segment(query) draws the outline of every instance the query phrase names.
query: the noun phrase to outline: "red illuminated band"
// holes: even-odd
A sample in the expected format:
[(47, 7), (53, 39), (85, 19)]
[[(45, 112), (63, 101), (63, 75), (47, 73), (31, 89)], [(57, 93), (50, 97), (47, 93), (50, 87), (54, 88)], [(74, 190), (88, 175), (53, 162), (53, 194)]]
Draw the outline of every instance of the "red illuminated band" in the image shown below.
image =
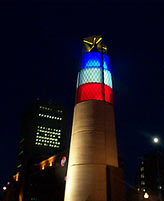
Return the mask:
[[(89, 84), (84, 84), (78, 87), (78, 88), (76, 92), (76, 103), (83, 101), (90, 100), (96, 100), (103, 101), (113, 104), (113, 93), (111, 87), (107, 86), (108, 85), (102, 85), (101, 83), (87, 83)], [(104, 86), (104, 92), (103, 91), (103, 86)], [(103, 99), (103, 94), (104, 94), (104, 98)]]

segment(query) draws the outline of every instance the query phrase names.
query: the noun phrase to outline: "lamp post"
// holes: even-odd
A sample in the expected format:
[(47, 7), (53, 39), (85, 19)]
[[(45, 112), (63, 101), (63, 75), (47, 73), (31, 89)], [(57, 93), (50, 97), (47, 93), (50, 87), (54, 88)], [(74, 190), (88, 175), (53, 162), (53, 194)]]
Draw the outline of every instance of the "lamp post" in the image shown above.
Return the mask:
[(158, 197), (159, 201), (162, 201), (161, 184), (160, 178), (159, 163), (159, 138), (158, 137), (154, 137), (153, 140), (154, 143), (157, 144), (156, 151), (156, 161), (157, 175), (157, 185)]

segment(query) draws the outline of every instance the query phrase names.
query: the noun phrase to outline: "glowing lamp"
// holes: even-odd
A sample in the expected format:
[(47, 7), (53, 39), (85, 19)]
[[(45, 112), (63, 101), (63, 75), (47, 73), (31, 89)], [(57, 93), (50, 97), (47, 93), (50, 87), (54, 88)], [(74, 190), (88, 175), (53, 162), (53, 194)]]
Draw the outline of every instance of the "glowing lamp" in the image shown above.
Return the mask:
[(146, 192), (145, 191), (144, 198), (146, 199), (150, 198), (149, 197), (148, 193)]
[(3, 187), (4, 192), (7, 188), (6, 186), (3, 186)]

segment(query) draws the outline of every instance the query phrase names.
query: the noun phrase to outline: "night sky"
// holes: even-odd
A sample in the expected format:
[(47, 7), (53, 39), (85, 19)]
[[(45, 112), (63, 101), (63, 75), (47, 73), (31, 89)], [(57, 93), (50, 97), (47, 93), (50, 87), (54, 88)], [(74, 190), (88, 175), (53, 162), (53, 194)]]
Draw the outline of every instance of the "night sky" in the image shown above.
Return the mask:
[(87, 3), (80, 3), (76, 4), (67, 0), (57, 4), (52, 1), (45, 1), (19, 4), (12, 2), (1, 3), (0, 14), (0, 59), (1, 77), (0, 81), (1, 91), (0, 107), (1, 112), (0, 123), (1, 121), (0, 134), (1, 138), (0, 143), (0, 155), (1, 159), (0, 172), (0, 188), (6, 183), (8, 178), (14, 173), (18, 140), (21, 123), (21, 116), (24, 109), (27, 105), (35, 101), (37, 97), (44, 98), (45, 93), (45, 89), (48, 85), (49, 93), (49, 97), (55, 101), (61, 103), (69, 112), (69, 121), (71, 125), (74, 102), (75, 98), (76, 80), (82, 48), (82, 38), (88, 36), (101, 34), (105, 40), (108, 47), (108, 51), (111, 61), (114, 90), (116, 127), (119, 153), (124, 160), (126, 186), (134, 185), (134, 180), (138, 162), (138, 157), (147, 153), (154, 148), (151, 141), (153, 136), (159, 136), (161, 140), (161, 146), (164, 142), (164, 83), (163, 79), (164, 75), (164, 4), (160, 3), (119, 3), (119, 1), (108, 3), (105, 1)]

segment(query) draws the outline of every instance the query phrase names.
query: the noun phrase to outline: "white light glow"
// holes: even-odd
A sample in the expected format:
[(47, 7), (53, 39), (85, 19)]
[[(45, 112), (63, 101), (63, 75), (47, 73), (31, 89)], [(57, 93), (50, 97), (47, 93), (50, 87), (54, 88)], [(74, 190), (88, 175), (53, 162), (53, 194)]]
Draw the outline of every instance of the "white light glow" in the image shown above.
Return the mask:
[[(89, 83), (101, 83), (103, 82), (102, 69), (100, 68), (84, 68), (86, 69), (82, 69), (78, 74), (77, 83), (77, 88), (81, 85)], [(112, 79), (110, 71), (109, 71), (105, 69), (104, 70), (104, 84), (112, 88)]]
[(3, 186), (3, 187), (4, 192), (7, 188), (6, 186)]
[(159, 141), (160, 140), (156, 137), (153, 139), (154, 143), (158, 143)]
[(150, 198), (149, 197), (148, 193), (146, 192), (145, 191), (144, 198), (146, 199)]

